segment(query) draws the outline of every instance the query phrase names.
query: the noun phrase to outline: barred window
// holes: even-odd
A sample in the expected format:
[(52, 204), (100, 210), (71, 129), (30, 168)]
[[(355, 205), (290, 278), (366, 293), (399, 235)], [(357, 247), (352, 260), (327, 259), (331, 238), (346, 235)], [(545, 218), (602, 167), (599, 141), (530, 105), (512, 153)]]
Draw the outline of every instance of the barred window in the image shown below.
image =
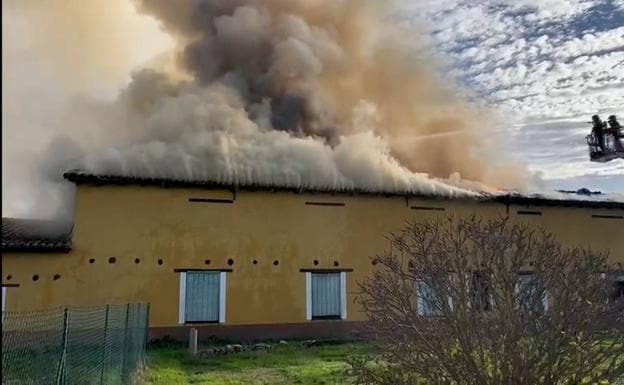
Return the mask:
[(225, 322), (225, 303), (226, 273), (217, 271), (189, 271), (180, 273), (180, 323), (212, 323)]
[(542, 312), (548, 310), (548, 297), (546, 289), (542, 285), (540, 281), (535, 274), (529, 272), (525, 273), (521, 273), (518, 277), (518, 282), (516, 288), (518, 305), (525, 310), (530, 311), (537, 311)]
[(443, 310), (447, 303), (452, 309), (452, 301), (449, 295), (448, 297), (440, 292), (439, 288), (437, 289), (423, 280), (419, 280), (417, 286), (417, 304), (418, 314), (424, 317), (434, 317), (443, 315)]
[(307, 319), (346, 319), (346, 272), (306, 272), (307, 292)]
[(616, 277), (614, 282), (613, 283), (613, 289), (611, 297), (612, 302), (613, 301), (624, 300), (624, 275), (621, 275)]

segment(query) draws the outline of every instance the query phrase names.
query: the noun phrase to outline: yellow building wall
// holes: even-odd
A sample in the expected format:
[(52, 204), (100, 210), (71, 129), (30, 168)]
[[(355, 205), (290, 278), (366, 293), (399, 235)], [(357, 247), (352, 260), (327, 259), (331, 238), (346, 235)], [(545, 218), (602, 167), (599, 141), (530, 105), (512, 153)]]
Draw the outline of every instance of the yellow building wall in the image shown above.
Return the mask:
[[(168, 189), (153, 187), (79, 185), (77, 192), (72, 252), (66, 254), (41, 254), (5, 253), (2, 257), (3, 283), (18, 283), (20, 287), (8, 289), (6, 310), (23, 311), (73, 305), (92, 305), (148, 301), (151, 305), (150, 327), (176, 326), (178, 322), (179, 276), (173, 269), (232, 269), (227, 278), (226, 325), (247, 325), (306, 322), (306, 294), (304, 269), (338, 268), (353, 269), (348, 275), (348, 320), (363, 320), (363, 315), (354, 301), (359, 283), (372, 272), (371, 259), (389, 245), (385, 237), (389, 232), (398, 230), (408, 221), (452, 214), (460, 216), (474, 214), (488, 218), (507, 215), (544, 227), (566, 245), (611, 250), (613, 261), (624, 262), (624, 220), (592, 218), (594, 214), (624, 215), (624, 210), (507, 206), (503, 204), (455, 200), (437, 201), (409, 198), (335, 194), (297, 194), (286, 192), (236, 192), (193, 189)], [(215, 203), (190, 203), (189, 198), (234, 199), (233, 204)], [(541, 210), (542, 216), (516, 216), (517, 209)], [(341, 202), (345, 206), (306, 206), (305, 202)], [(445, 211), (412, 210), (410, 206), (445, 207)]]

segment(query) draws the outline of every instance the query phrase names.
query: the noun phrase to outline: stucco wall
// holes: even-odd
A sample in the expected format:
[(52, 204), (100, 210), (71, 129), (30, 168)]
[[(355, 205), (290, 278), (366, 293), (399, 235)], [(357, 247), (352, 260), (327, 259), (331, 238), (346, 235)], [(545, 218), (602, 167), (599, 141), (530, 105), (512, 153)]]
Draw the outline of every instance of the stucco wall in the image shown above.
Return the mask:
[[(624, 215), (624, 210), (539, 207), (508, 207), (502, 204), (461, 201), (437, 201), (414, 199), (322, 194), (297, 194), (285, 192), (238, 192), (234, 198), (231, 192), (190, 189), (162, 189), (154, 187), (100, 186), (80, 185), (77, 191), (73, 249), (69, 254), (4, 254), (2, 258), (3, 283), (19, 283), (19, 288), (10, 288), (7, 297), (7, 310), (19, 311), (69, 305), (83, 305), (145, 301), (151, 303), (151, 327), (175, 326), (178, 321), (179, 273), (174, 273), (174, 268), (231, 268), (227, 282), (226, 324), (234, 325), (306, 322), (305, 274), (299, 271), (303, 268), (334, 268), (336, 261), (340, 267), (354, 270), (348, 274), (348, 321), (362, 320), (362, 315), (354, 301), (357, 283), (372, 271), (371, 257), (388, 246), (384, 236), (410, 220), (450, 214), (460, 215), (477, 214), (485, 217), (504, 216), (508, 209), (512, 217), (532, 222), (552, 232), (566, 245), (576, 245), (610, 250), (615, 261), (624, 262), (624, 220), (592, 218), (595, 214)], [(188, 198), (233, 199), (233, 203), (190, 203)], [(517, 217), (516, 211), (528, 209), (541, 211), (543, 215)], [(342, 202), (344, 206), (306, 206), (305, 202)], [(444, 207), (445, 211), (412, 210), (409, 206)], [(34, 273), (40, 277), (36, 282), (32, 278)], [(115, 263), (109, 263), (109, 258), (115, 258)]]

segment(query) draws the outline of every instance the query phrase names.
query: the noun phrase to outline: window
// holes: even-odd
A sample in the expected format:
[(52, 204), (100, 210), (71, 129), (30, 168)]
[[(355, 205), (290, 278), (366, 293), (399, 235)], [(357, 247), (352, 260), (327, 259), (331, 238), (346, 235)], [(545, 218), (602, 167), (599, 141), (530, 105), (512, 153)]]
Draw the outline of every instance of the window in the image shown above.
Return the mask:
[(346, 302), (346, 272), (306, 272), (307, 300), (307, 320), (322, 319), (347, 319)]
[(445, 295), (438, 291), (431, 285), (422, 280), (417, 283), (417, 306), (418, 314), (425, 317), (438, 317), (443, 315), (443, 310), (445, 305), (444, 302), (447, 301), (449, 307), (452, 308), (452, 299), (449, 295), (445, 300)]
[(474, 272), (472, 276), (472, 304), (474, 304), (474, 309), (478, 311), (488, 311), (492, 310), (493, 306), (493, 298), (491, 290), (490, 280), (488, 275), (484, 272)]
[(226, 272), (220, 271), (187, 271), (180, 273), (180, 295), (179, 318), (179, 323), (225, 323), (226, 278)]
[(12, 288), (19, 287), (19, 284), (3, 284), (2, 287), (2, 306), (3, 320), (4, 318), (4, 313), (6, 309), (7, 292), (8, 290), (6, 289)]
[[(521, 273), (518, 278), (518, 283), (516, 287), (517, 297), (519, 306), (528, 311), (537, 311), (542, 312), (548, 310), (548, 296), (546, 290), (540, 283), (540, 282), (533, 273)], [(541, 298), (537, 298), (537, 296), (541, 296)]]
[(616, 277), (616, 278), (613, 284), (613, 291), (611, 296), (611, 300), (613, 301), (624, 300), (624, 275), (623, 275)]
[(624, 282), (618, 282), (614, 285), (615, 287), (613, 295), (613, 296), (615, 300), (622, 299), (624, 299)]

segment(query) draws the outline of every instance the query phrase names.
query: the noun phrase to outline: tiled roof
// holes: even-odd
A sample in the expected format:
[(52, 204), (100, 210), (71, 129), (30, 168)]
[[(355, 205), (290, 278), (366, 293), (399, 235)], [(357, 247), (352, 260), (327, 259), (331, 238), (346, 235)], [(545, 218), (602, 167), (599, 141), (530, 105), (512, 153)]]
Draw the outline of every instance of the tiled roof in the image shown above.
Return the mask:
[(538, 195), (534, 196), (527, 196), (516, 194), (511, 194), (507, 195), (501, 195), (493, 198), (490, 200), (510, 205), (533, 206), (569, 207), (589, 208), (600, 209), (615, 209), (624, 210), (624, 202), (619, 201), (603, 200), (564, 199), (559, 199), (544, 197)]
[(403, 192), (373, 192), (354, 189), (346, 190), (341, 190), (322, 188), (287, 187), (274, 185), (233, 185), (210, 181), (179, 180), (163, 178), (151, 178), (105, 175), (96, 175), (81, 171), (71, 171), (64, 174), (64, 178), (76, 184), (105, 185), (125, 185), (152, 186), (166, 188), (228, 189), (247, 191), (283, 191), (299, 193), (324, 193), (358, 195), (397, 196), (408, 196), (446, 200), (462, 200), (468, 199), (486, 202), (495, 202), (510, 205), (522, 205), (589, 208), (604, 209), (617, 209), (624, 210), (624, 202), (604, 200), (566, 199), (558, 199), (539, 196), (529, 196), (517, 194), (482, 195), (475, 197), (452, 198), (418, 194), (411, 194)]
[[(426, 196), (422, 194), (412, 194), (404, 192), (394, 191), (372, 191), (355, 188), (308, 187), (304, 186), (287, 186), (272, 184), (254, 183), (236, 184), (226, 183), (209, 180), (191, 180), (167, 178), (159, 178), (132, 176), (102, 175), (98, 175), (80, 171), (69, 171), (63, 175), (65, 179), (77, 184), (104, 185), (123, 185), (152, 186), (166, 188), (187, 188), (210, 189), (222, 189), (248, 191), (280, 191), (300, 193), (328, 193), (362, 195), (404, 196), (408, 195), (415, 196)], [(426, 195), (432, 198), (442, 198), (438, 196)]]
[(71, 249), (71, 227), (61, 222), (53, 221), (28, 219), (6, 218), (2, 218), (2, 251), (23, 252), (69, 252)]

